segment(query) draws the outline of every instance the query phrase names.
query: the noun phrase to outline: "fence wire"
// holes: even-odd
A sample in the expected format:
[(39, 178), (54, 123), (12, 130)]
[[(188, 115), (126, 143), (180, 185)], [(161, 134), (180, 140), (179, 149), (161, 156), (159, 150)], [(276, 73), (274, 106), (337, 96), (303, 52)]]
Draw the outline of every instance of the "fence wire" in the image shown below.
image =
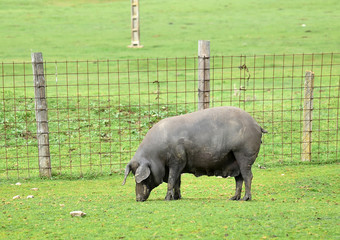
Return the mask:
[[(67, 61), (44, 61), (48, 115), (50, 151), (53, 175), (66, 175), (83, 176), (95, 174), (108, 174), (121, 171), (132, 157), (145, 134), (155, 123), (164, 118), (195, 111), (198, 103), (197, 57), (121, 60)], [(210, 107), (223, 106), (237, 106), (249, 112), (269, 133), (265, 135), (257, 163), (261, 165), (289, 164), (301, 162), (303, 138), (303, 112), (305, 71), (312, 71), (315, 75), (314, 83), (311, 156), (312, 162), (325, 163), (339, 161), (339, 152), (340, 54), (336, 53), (319, 54), (266, 55), (256, 56), (224, 56), (210, 57)], [(0, 74), (0, 178), (24, 177), (39, 176), (39, 171), (32, 62), (1, 62)]]

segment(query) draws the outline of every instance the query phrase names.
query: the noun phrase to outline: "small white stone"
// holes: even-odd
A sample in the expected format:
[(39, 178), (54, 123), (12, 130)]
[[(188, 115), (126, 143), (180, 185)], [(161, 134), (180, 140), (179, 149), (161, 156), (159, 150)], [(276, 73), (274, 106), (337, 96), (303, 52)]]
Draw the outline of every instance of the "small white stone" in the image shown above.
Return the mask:
[(81, 211), (73, 211), (69, 213), (71, 214), (70, 215), (73, 217), (82, 217), (86, 215), (87, 214)]
[(20, 195), (17, 195), (12, 198), (14, 199), (20, 199)]
[(27, 198), (28, 199), (34, 198), (34, 196), (32, 195), (28, 195)]
[(266, 167), (264, 167), (258, 164), (258, 167), (261, 169), (266, 169)]
[(31, 188), (31, 190), (36, 191), (40, 190), (37, 188)]
[(18, 181), (15, 185), (19, 186), (23, 185), (19, 182)]

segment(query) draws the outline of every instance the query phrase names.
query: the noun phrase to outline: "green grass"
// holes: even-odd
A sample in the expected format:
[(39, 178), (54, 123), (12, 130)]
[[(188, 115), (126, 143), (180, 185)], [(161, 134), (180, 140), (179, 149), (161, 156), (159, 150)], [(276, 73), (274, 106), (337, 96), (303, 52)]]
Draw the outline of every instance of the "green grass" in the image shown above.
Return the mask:
[(30, 0), (2, 0), (0, 4), (0, 31), (2, 35), (0, 42), (0, 51), (1, 61), (30, 61), (30, 52), (43, 52), (45, 60), (52, 60), (121, 59), (197, 56), (197, 40), (210, 40), (212, 55), (273, 54), (335, 52), (339, 50), (339, 37), (340, 19), (338, 14), (340, 7), (337, 0), (325, 0), (278, 1), (266, 0), (260, 2), (247, 0), (233, 1), (204, 0), (186, 1), (176, 0), (159, 2), (154, 0), (140, 2), (141, 27), (141, 43), (145, 47), (141, 49), (130, 49), (126, 47), (130, 44), (130, 1), (122, 0), (109, 1), (103, 0)]
[[(0, 218), (0, 239), (21, 239), (25, 238), (36, 239), (130, 239), (336, 239), (340, 238), (339, 223), (339, 164), (329, 164), (327, 165), (309, 165), (264, 169), (254, 168), (253, 192), (253, 202), (236, 202), (227, 200), (234, 192), (234, 180), (211, 177), (196, 178), (192, 175), (183, 175), (182, 182), (183, 200), (168, 202), (164, 201), (166, 185), (161, 185), (152, 192), (148, 201), (141, 203), (135, 201), (134, 180), (130, 176), (125, 186), (120, 185), (123, 179), (122, 174), (90, 180), (81, 179), (72, 181), (64, 179), (42, 180), (34, 178), (28, 181), (23, 180), (21, 186), (16, 186), (14, 181), (0, 182), (1, 213)], [(83, 218), (72, 218), (69, 213), (75, 210), (84, 211), (88, 215)], [(14, 195), (20, 195), (21, 199), (12, 200)], [(34, 199), (25, 199), (30, 194), (34, 195)], [(32, 192), (31, 188), (40, 188)]]

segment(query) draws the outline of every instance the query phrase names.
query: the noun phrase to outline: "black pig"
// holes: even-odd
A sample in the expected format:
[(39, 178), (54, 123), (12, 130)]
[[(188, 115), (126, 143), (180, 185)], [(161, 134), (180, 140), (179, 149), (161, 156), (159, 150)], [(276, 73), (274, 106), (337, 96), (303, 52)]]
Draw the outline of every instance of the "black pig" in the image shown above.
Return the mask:
[(251, 200), (251, 184), (253, 176), (251, 169), (260, 149), (262, 133), (267, 133), (248, 113), (238, 108), (232, 107), (216, 107), (162, 120), (153, 126), (146, 135), (131, 161), (127, 164), (123, 186), (130, 171), (135, 175), (136, 187), (136, 201), (143, 201), (147, 200), (152, 190), (163, 182), (168, 182), (166, 200), (176, 200), (181, 198), (180, 187), (182, 173), (191, 173), (198, 177), (202, 175), (228, 177), (235, 177), (236, 183), (236, 193), (230, 200), (240, 200), (243, 182), (245, 182), (245, 195), (242, 200)]

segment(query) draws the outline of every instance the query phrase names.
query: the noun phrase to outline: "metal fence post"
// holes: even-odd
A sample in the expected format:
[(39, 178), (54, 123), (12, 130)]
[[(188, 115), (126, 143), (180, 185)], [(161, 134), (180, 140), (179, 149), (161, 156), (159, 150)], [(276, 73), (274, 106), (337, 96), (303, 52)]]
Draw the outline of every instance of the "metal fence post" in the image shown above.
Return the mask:
[(198, 97), (198, 110), (209, 108), (210, 100), (210, 41), (200, 40), (198, 42)]
[(302, 153), (301, 160), (304, 161), (311, 161), (311, 155), (312, 133), (312, 121), (313, 103), (313, 99), (314, 77), (314, 73), (310, 71), (307, 71), (305, 76), (304, 91), (304, 95), (303, 116), (303, 127), (302, 148)]
[(35, 111), (37, 126), (38, 156), (39, 154), (39, 171), (41, 177), (51, 177), (51, 163), (50, 158), (49, 139), (48, 118), (45, 85), (44, 69), (42, 53), (38, 53), (32, 53), (31, 56), (32, 60), (33, 76), (35, 92)]

